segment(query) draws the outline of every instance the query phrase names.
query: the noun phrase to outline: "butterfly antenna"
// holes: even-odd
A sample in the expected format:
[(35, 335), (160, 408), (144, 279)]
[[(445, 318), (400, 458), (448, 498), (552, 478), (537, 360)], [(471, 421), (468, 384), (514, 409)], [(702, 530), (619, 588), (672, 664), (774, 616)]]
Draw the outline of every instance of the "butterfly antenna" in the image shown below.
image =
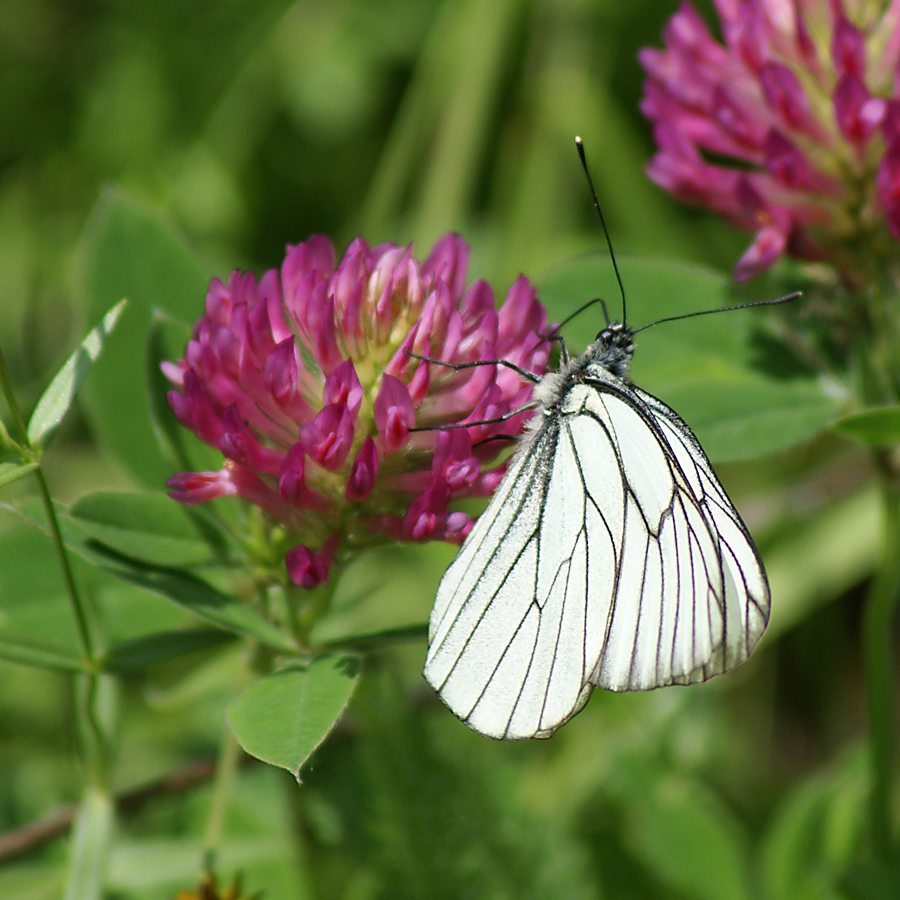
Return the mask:
[(728, 307), (697, 311), (659, 319), (632, 330), (634, 334), (661, 323), (675, 321), (722, 312), (732, 311), (761, 306), (778, 304), (799, 298), (803, 294), (799, 290), (775, 299), (750, 302)]
[(581, 137), (575, 136), (575, 142), (579, 156), (600, 221), (607, 245), (622, 299), (622, 321), (627, 322), (625, 291), (616, 260), (609, 233), (587, 165), (585, 152)]

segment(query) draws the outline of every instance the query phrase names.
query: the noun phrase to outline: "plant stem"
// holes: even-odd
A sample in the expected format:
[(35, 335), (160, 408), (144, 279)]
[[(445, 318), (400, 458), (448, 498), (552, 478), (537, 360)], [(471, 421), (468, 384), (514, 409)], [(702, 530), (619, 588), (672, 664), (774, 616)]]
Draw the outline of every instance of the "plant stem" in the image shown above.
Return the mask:
[(9, 378), (4, 356), (0, 348), (0, 388), (5, 398), (15, 426), (19, 433), (17, 438), (27, 450), (30, 459), (22, 461), (38, 463), (33, 473), (37, 483), (46, 514), (67, 590), (73, 607), (83, 653), (92, 667), (95, 661), (94, 651), (95, 643), (92, 638), (87, 615), (76, 586), (49, 489), (40, 466), (40, 451), (30, 446), (27, 433), (27, 425), (16, 400)]
[(866, 601), (863, 626), (864, 653), (866, 677), (871, 776), (869, 810), (872, 847), (876, 858), (885, 862), (890, 858), (893, 836), (891, 809), (894, 754), (894, 747), (891, 647), (891, 621), (900, 589), (900, 482), (882, 467), (883, 533), (883, 556), (881, 568), (872, 585)]
[(88, 617), (73, 575), (56, 513), (46, 480), (40, 465), (34, 472), (50, 528), (66, 587), (74, 612), (80, 640), (85, 657), (92, 666), (95, 662), (95, 643), (91, 634)]
[(241, 748), (228, 727), (226, 726), (217, 764), (212, 797), (204, 842), (204, 871), (211, 872), (214, 868), (216, 854), (220, 844), (225, 822), (229, 797), (241, 756)]

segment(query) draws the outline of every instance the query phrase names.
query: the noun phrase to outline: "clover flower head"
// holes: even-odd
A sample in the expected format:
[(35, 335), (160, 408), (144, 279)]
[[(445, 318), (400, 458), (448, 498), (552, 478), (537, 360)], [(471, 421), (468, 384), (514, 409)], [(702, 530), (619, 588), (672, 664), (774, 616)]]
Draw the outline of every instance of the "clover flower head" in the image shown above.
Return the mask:
[(338, 263), (331, 241), (318, 235), (288, 250), (283, 264), (260, 277), (235, 271), (226, 284), (214, 278), (207, 293), (206, 308), (180, 361), (162, 365), (175, 389), (167, 395), (178, 420), (225, 456), (219, 472), (182, 472), (168, 481), (172, 496), (184, 503), (199, 503), (220, 497), (241, 497), (262, 509), (285, 533), (287, 571), (293, 582), (309, 589), (325, 581), (336, 557), (388, 539), (462, 541), (473, 523), (467, 514), (450, 508), (460, 497), (491, 494), (502, 475), (502, 465), (489, 468), (504, 442), (484, 440), (517, 433), (524, 426), (525, 411), (506, 417), (529, 402), (532, 386), (505, 366), (484, 364), (457, 370), (416, 357), (459, 363), (506, 360), (540, 375), (547, 364), (546, 315), (526, 277), (518, 278), (497, 311), (491, 287), (481, 279), (466, 287), (468, 250), (461, 237), (446, 235), (423, 263), (416, 260), (408, 247), (385, 244), (372, 248), (362, 239), (354, 240)]
[(771, 265), (783, 252), (807, 260), (827, 260), (850, 282), (867, 279), (854, 248), (865, 246), (867, 258), (894, 259), (900, 226), (900, 4), (849, 0), (714, 0), (724, 41), (716, 40), (690, 2), (683, 2), (664, 30), (665, 49), (642, 49), (639, 58), (648, 75), (641, 109), (652, 122), (658, 151), (647, 169), (652, 179), (679, 199), (711, 207), (733, 223), (756, 234), (734, 271), (738, 279), (748, 278)]

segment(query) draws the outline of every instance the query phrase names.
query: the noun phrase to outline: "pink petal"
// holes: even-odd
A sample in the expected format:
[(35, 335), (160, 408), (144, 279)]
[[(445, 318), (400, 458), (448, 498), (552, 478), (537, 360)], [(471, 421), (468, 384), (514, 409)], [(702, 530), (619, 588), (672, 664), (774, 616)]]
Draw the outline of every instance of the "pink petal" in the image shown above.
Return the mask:
[(759, 74), (766, 102), (782, 124), (787, 128), (802, 131), (816, 138), (825, 138), (822, 130), (815, 121), (810, 112), (806, 96), (795, 73), (785, 65), (775, 62), (766, 62)]
[(355, 417), (360, 407), (364, 392), (355, 370), (352, 360), (347, 359), (335, 368), (326, 379), (323, 392), (323, 406), (341, 402), (346, 405), (351, 415)]
[(230, 459), (255, 471), (274, 475), (281, 468), (283, 453), (266, 447), (261, 444), (241, 416), (236, 403), (227, 407), (223, 414), (224, 433), (220, 439), (219, 446), (223, 454)]
[(864, 83), (854, 75), (848, 74), (841, 78), (834, 92), (833, 99), (836, 121), (844, 137), (854, 145), (861, 146), (865, 144), (871, 135), (881, 124), (887, 112), (886, 102), (879, 98), (872, 98)]
[(415, 420), (415, 413), (408, 389), (401, 381), (385, 373), (382, 379), (382, 384), (373, 409), (374, 420), (385, 453), (393, 453), (404, 444), (408, 433)]
[(440, 528), (450, 496), (450, 490), (444, 481), (438, 480), (433, 483), (431, 487), (412, 502), (404, 518), (404, 532), (407, 540), (423, 541), (431, 539)]
[(894, 140), (889, 147), (883, 158), (878, 170), (876, 178), (876, 189), (879, 200), (886, 210), (888, 225), (894, 237), (900, 239), (900, 140)]
[(780, 183), (787, 187), (803, 189), (809, 186), (811, 181), (811, 171), (806, 157), (791, 142), (775, 129), (771, 129), (765, 138), (764, 149), (766, 160), (766, 167)]
[(832, 37), (832, 54), (833, 64), (839, 76), (852, 76), (858, 79), (864, 79), (866, 74), (866, 56), (865, 39), (861, 31), (842, 15), (834, 29)]
[(327, 374), (336, 368), (344, 360), (337, 343), (337, 333), (335, 321), (334, 298), (329, 298), (322, 313), (316, 344), (316, 356), (323, 372)]
[(337, 403), (325, 407), (320, 411), (313, 422), (303, 423), (300, 428), (300, 437), (309, 456), (326, 469), (335, 470), (343, 464), (352, 446), (354, 431), (353, 421), (345, 404)]
[(238, 493), (227, 469), (223, 469), (217, 472), (185, 472), (174, 475), (165, 484), (170, 490), (169, 496), (178, 501), (188, 505), (198, 504), (221, 497), (234, 496)]
[(472, 454), (472, 442), (467, 429), (447, 429), (439, 433), (437, 444), (432, 463), (432, 472), (435, 478), (446, 482), (451, 491), (457, 492), (470, 486), (478, 476), (480, 469), (480, 463)]
[(371, 436), (367, 436), (354, 461), (346, 487), (346, 498), (352, 502), (362, 502), (370, 496), (377, 480), (378, 468), (378, 457), (375, 443)]
[[(499, 329), (495, 343), (502, 348), (509, 342), (517, 343), (529, 332), (541, 331), (547, 322), (543, 308), (537, 301), (537, 291), (525, 275), (520, 275), (508, 291), (504, 303), (499, 312)], [(490, 340), (489, 336), (485, 335), (486, 340)]]
[(736, 264), (733, 274), (736, 281), (746, 280), (769, 267), (785, 250), (787, 242), (787, 235), (779, 228), (775, 226), (768, 226), (759, 231), (750, 247)]
[(305, 493), (305, 451), (302, 441), (298, 441), (290, 448), (283, 461), (278, 480), (278, 491), (281, 498), (290, 504), (302, 507)]
[(454, 302), (463, 295), (469, 251), (465, 241), (458, 234), (447, 234), (438, 240), (431, 253), (423, 264), (421, 270), (423, 278), (431, 278), (433, 282), (443, 282), (449, 289)]
[(289, 576), (293, 583), (306, 589), (310, 589), (327, 582), (329, 565), (323, 558), (309, 550), (306, 546), (300, 545), (290, 550), (286, 557), (286, 564)]

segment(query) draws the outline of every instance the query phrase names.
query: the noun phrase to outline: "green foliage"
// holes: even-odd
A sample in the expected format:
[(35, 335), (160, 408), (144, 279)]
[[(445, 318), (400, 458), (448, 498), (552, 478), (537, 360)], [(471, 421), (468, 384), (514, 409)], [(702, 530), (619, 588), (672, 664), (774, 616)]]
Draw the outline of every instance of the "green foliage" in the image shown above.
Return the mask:
[[(712, 461), (754, 458), (790, 448), (820, 433), (839, 411), (839, 403), (812, 374), (794, 372), (790, 378), (769, 369), (759, 359), (759, 340), (765, 332), (765, 313), (757, 308), (705, 316), (687, 321), (663, 323), (637, 335), (633, 378), (638, 385), (663, 399), (688, 421)], [(622, 257), (617, 261), (627, 291), (628, 323), (636, 328), (663, 318), (728, 307), (739, 301), (726, 277), (705, 269), (662, 260)], [(573, 297), (584, 303), (593, 297), (603, 297), (612, 319), (621, 316), (619, 290), (607, 259), (591, 257), (560, 265), (541, 281), (541, 294), (553, 318), (560, 321), (573, 311)], [(591, 342), (604, 323), (598, 306), (579, 315), (566, 330), (573, 353)]]
[(199, 262), (166, 224), (134, 202), (116, 193), (106, 193), (95, 211), (87, 230), (86, 251), (85, 295), (88, 313), (108, 308), (107, 298), (125, 298), (130, 302), (115, 344), (98, 363), (87, 398), (86, 409), (102, 442), (139, 482), (149, 487), (160, 487), (170, 472), (161, 456), (152, 431), (143, 364), (147, 332), (156, 309), (190, 321), (196, 312), (196, 298), (204, 294), (208, 276)]
[(855, 439), (872, 446), (885, 446), (895, 444), (900, 440), (900, 407), (887, 407), (879, 409), (873, 409), (841, 417), (832, 423), (831, 427), (839, 434)]
[(322, 742), (344, 711), (356, 684), (358, 660), (347, 656), (320, 656), (305, 664), (293, 664), (278, 670), (254, 683), (229, 706), (227, 716), (229, 725), (244, 749), (259, 759), (291, 771), (300, 781), (302, 765)]
[(44, 447), (71, 406), (80, 387), (104, 345), (105, 340), (113, 328), (125, 305), (124, 299), (109, 310), (104, 316), (101, 323), (86, 336), (81, 345), (69, 358), (42, 394), (28, 422), (27, 437), (30, 444), (35, 449)]

